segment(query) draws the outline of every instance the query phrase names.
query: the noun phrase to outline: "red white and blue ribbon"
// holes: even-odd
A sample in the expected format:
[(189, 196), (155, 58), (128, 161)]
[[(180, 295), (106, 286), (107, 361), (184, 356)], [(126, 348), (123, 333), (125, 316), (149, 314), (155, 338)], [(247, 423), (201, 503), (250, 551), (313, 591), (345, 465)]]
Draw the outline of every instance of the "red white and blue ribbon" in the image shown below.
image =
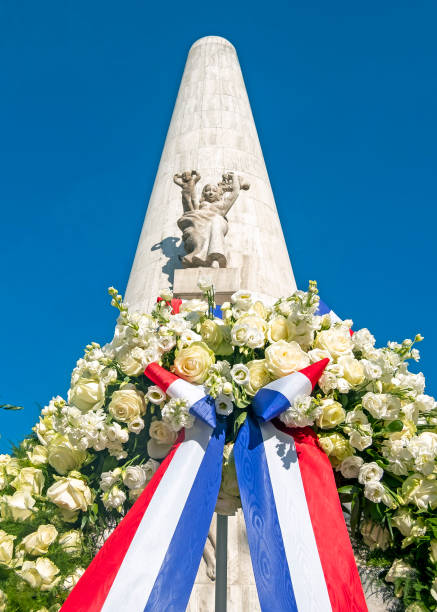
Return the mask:
[[(254, 415), (249, 415), (238, 434), (234, 449), (236, 469), (259, 600), (263, 612), (300, 611), (364, 612), (367, 608), (342, 512), (329, 459), (317, 444), (317, 437), (311, 428), (288, 430), (280, 421), (269, 421), (290, 406), (298, 395), (310, 394), (329, 359), (325, 359), (266, 386), (257, 393), (253, 401)], [(63, 612), (116, 612), (120, 610), (156, 612), (170, 610), (183, 612), (186, 608), (200, 561), (220, 487), (225, 429), (220, 419), (214, 427), (210, 426), (212, 403), (202, 388), (179, 379), (155, 363), (144, 372), (169, 395), (186, 399), (192, 412), (199, 417), (192, 428), (183, 431), (141, 496), (104, 545), (79, 581), (62, 608)]]
[(326, 314), (329, 314), (332, 323), (342, 322), (339, 316), (324, 302), (320, 299), (319, 302), (318, 308), (315, 313), (317, 315), (322, 316)]

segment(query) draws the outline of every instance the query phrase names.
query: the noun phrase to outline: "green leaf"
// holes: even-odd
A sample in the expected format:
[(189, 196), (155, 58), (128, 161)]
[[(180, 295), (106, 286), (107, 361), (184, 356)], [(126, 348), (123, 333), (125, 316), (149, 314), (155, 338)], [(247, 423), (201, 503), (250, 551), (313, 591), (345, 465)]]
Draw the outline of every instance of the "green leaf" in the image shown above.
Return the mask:
[(350, 521), (351, 531), (352, 535), (356, 534), (358, 526), (360, 522), (361, 514), (361, 500), (359, 495), (356, 495), (352, 503)]
[(23, 408), (22, 406), (18, 406), (9, 404), (2, 404), (4, 405), (0, 405), (0, 409), (1, 408), (5, 410), (10, 410), (14, 411), (17, 410), (22, 410)]
[(402, 421), (400, 420), (395, 420), (386, 425), (384, 429), (387, 431), (392, 432), (397, 432), (402, 431), (402, 430), (404, 426)]
[(247, 417), (247, 413), (248, 412), (244, 411), (238, 415), (234, 421), (234, 437), (241, 426), (242, 426), (245, 421)]

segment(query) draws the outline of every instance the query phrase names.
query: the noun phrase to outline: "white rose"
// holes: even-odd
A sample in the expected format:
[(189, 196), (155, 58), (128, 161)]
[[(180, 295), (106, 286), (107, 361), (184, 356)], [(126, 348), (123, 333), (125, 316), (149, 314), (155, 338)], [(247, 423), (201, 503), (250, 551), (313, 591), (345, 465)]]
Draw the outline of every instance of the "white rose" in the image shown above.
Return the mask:
[(27, 452), (28, 460), (35, 466), (39, 466), (47, 463), (47, 447), (40, 445), (35, 445), (32, 450)]
[(346, 415), (345, 411), (340, 403), (330, 398), (325, 398), (321, 403), (321, 413), (318, 418), (317, 421), (318, 426), (323, 429), (331, 429), (338, 425), (344, 421)]
[(159, 467), (159, 462), (154, 460), (155, 459), (149, 459), (146, 463), (141, 466), (145, 474), (146, 478), (146, 482), (148, 482), (153, 476), (156, 471)]
[(366, 483), (364, 489), (364, 496), (368, 499), (374, 503), (378, 503), (382, 501), (385, 495), (385, 489), (383, 485), (378, 481), (371, 481)]
[(77, 478), (71, 477), (62, 477), (47, 490), (47, 498), (60, 508), (71, 512), (75, 512), (79, 510), (86, 511), (88, 507), (92, 504), (92, 495), (91, 491), (85, 482)]
[(356, 479), (358, 476), (360, 468), (364, 462), (362, 458), (356, 455), (351, 455), (353, 456), (346, 457), (336, 469), (338, 471), (340, 471), (343, 477), (349, 479)]
[(58, 534), (57, 529), (52, 525), (40, 525), (36, 531), (31, 533), (24, 538), (21, 543), (27, 553), (33, 556), (39, 555), (43, 555), (47, 553), (50, 545), (55, 541)]
[(14, 521), (23, 521), (30, 517), (34, 511), (33, 508), (36, 502), (31, 495), (28, 490), (20, 490), (15, 492), (12, 496), (4, 495), (1, 501), (1, 515), (3, 520), (11, 519)]
[(268, 325), (267, 336), (268, 342), (272, 343), (276, 342), (280, 340), (288, 340), (288, 334), (289, 336), (287, 320), (284, 316), (278, 316), (273, 319), (271, 319)]
[(279, 378), (285, 376), (303, 368), (310, 364), (310, 360), (308, 356), (301, 348), (297, 342), (288, 342), (283, 339), (268, 346), (265, 353), (266, 364), (269, 371), (275, 378)]
[(114, 392), (110, 403), (107, 409), (116, 420), (126, 423), (141, 415), (145, 415), (146, 407), (144, 394), (136, 389), (134, 385), (128, 384), (119, 390)]
[(407, 578), (412, 576), (416, 573), (414, 569), (407, 563), (401, 559), (396, 559), (393, 563), (388, 572), (385, 578), (386, 581), (394, 583), (398, 578)]
[(101, 496), (104, 505), (106, 509), (118, 509), (120, 512), (123, 504), (126, 499), (126, 495), (116, 484), (110, 491), (104, 492)]
[(248, 369), (249, 379), (246, 389), (247, 393), (252, 396), (262, 387), (269, 383), (271, 381), (271, 377), (269, 371), (267, 367), (267, 363), (265, 359), (259, 359), (248, 362), (246, 365)]
[(147, 443), (147, 451), (148, 455), (154, 459), (158, 460), (162, 459), (166, 457), (170, 451), (173, 445), (169, 444), (159, 443), (156, 439), (150, 438)]
[(117, 362), (118, 362), (123, 373), (128, 376), (137, 376), (143, 372), (147, 364), (147, 354), (145, 350), (139, 347), (132, 348), (128, 346), (124, 346), (117, 352), (116, 357)]
[(66, 591), (71, 591), (78, 582), (81, 577), (84, 573), (85, 569), (79, 567), (74, 570), (74, 573), (67, 575), (61, 584), (61, 588)]
[(317, 335), (314, 347), (327, 351), (332, 357), (335, 360), (342, 356), (351, 354), (352, 343), (349, 329), (343, 326), (321, 331)]
[(142, 417), (139, 416), (129, 421), (128, 426), (128, 431), (133, 433), (137, 435), (144, 429), (145, 425), (144, 421)]
[(173, 445), (177, 438), (177, 434), (170, 428), (168, 424), (163, 421), (155, 420), (150, 424), (149, 434), (151, 438), (155, 439), (158, 443), (168, 445)]
[(74, 448), (66, 437), (58, 434), (49, 443), (47, 447), (47, 456), (48, 462), (56, 471), (59, 475), (64, 475), (70, 471), (79, 469), (82, 465), (86, 458), (86, 452)]
[(84, 412), (102, 407), (105, 399), (105, 387), (102, 381), (80, 377), (68, 393), (68, 401)]
[(239, 290), (231, 296), (231, 300), (237, 309), (244, 311), (248, 311), (252, 305), (253, 301), (253, 296), (252, 292), (245, 290)]
[(345, 355), (338, 358), (338, 362), (343, 368), (343, 377), (354, 387), (358, 386), (363, 382), (365, 378), (364, 369), (360, 362), (352, 356)]
[(427, 510), (429, 506), (433, 511), (437, 506), (437, 481), (434, 474), (428, 476), (424, 476), (418, 473), (414, 473), (405, 480), (402, 485), (402, 496), (407, 503), (414, 502), (419, 509)]
[(14, 545), (14, 541), (16, 538), (16, 536), (9, 534), (3, 530), (0, 530), (0, 565), (4, 565), (9, 566), (13, 558)]
[(31, 467), (24, 467), (10, 484), (15, 488), (20, 491), (26, 490), (31, 494), (41, 495), (45, 481), (43, 473), (40, 469)]
[(357, 450), (362, 451), (372, 445), (372, 437), (371, 433), (372, 431), (370, 425), (361, 425), (360, 430), (352, 429), (349, 433), (349, 441), (352, 447), (356, 448)]
[(70, 531), (63, 533), (59, 538), (58, 542), (60, 546), (67, 554), (72, 555), (76, 555), (80, 553), (82, 549), (83, 543), (83, 538), (82, 533), (78, 530), (70, 530)]
[(385, 528), (369, 519), (363, 522), (360, 529), (363, 537), (364, 543), (372, 550), (378, 549), (385, 550), (388, 548), (391, 540), (389, 531)]
[(231, 370), (231, 376), (235, 383), (239, 385), (246, 385), (249, 381), (249, 369), (243, 364), (235, 364)]
[(410, 536), (412, 528), (415, 524), (415, 520), (409, 510), (405, 508), (399, 508), (395, 514), (392, 519), (392, 523), (401, 533), (405, 537)]
[(104, 491), (109, 490), (115, 483), (119, 481), (122, 475), (122, 471), (119, 467), (111, 471), (106, 472), (102, 472), (100, 479), (100, 488)]
[(376, 462), (370, 462), (362, 465), (359, 472), (358, 479), (359, 482), (364, 485), (370, 482), (382, 480), (381, 479), (383, 475), (384, 471)]
[(145, 398), (147, 400), (153, 404), (158, 405), (162, 404), (166, 400), (166, 396), (165, 392), (161, 390), (159, 386), (153, 385), (148, 388)]
[(311, 363), (314, 363), (321, 360), (326, 358), (331, 359), (331, 355), (328, 351), (321, 349), (317, 348), (309, 351), (308, 353)]
[(60, 571), (54, 563), (49, 559), (45, 557), (40, 557), (34, 561), (24, 561), (21, 571), (17, 571), (17, 574), (33, 588), (43, 591), (50, 591), (59, 582), (61, 578), (56, 576)]
[(144, 487), (146, 483), (146, 475), (144, 471), (141, 466), (137, 465), (138, 466), (131, 466), (127, 467), (123, 475), (123, 483), (130, 489), (135, 489)]

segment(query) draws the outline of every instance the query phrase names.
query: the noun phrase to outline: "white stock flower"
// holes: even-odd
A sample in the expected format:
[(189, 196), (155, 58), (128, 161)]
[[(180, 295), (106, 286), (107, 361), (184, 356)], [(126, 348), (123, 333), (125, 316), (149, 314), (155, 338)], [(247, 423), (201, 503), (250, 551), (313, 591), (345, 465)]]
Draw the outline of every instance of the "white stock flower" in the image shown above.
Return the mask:
[(101, 497), (104, 505), (106, 509), (121, 509), (122, 506), (126, 499), (126, 495), (116, 484), (108, 491), (102, 493)]
[(320, 415), (322, 408), (318, 405), (317, 405), (312, 397), (307, 395), (298, 395), (295, 399), (293, 405), (279, 415), (279, 419), (288, 427), (304, 427), (313, 425), (316, 419)]
[(358, 480), (361, 484), (365, 484), (376, 481), (380, 481), (383, 475), (384, 471), (376, 462), (369, 462), (362, 465), (359, 471)]
[(167, 422), (171, 429), (176, 432), (183, 428), (189, 428), (193, 426), (195, 417), (189, 413), (189, 407), (186, 400), (178, 398), (172, 398), (164, 405), (161, 411), (162, 417), (165, 422)]
[(120, 480), (122, 473), (121, 468), (115, 468), (114, 470), (106, 472), (101, 472), (100, 483), (100, 488), (104, 491), (108, 490), (116, 483)]
[(422, 394), (420, 394), (415, 398), (415, 403), (420, 413), (425, 413), (425, 414), (429, 413), (435, 409), (437, 405), (434, 398), (430, 396)]
[(375, 339), (373, 335), (369, 331), (367, 328), (362, 328), (354, 333), (351, 339), (352, 341), (354, 351), (363, 353), (364, 356), (370, 352), (373, 348), (375, 343)]
[(437, 448), (437, 434), (432, 432), (426, 431), (417, 436), (413, 437), (408, 443), (408, 450), (411, 454), (414, 460), (414, 469), (426, 475), (432, 474), (436, 466)]
[(363, 396), (362, 401), (363, 408), (369, 412), (375, 419), (396, 419), (399, 415), (401, 404), (398, 398), (390, 394), (376, 393), (368, 392)]
[(346, 457), (336, 469), (338, 471), (340, 471), (343, 477), (349, 479), (354, 479), (358, 478), (359, 471), (364, 462), (364, 461), (361, 457), (356, 455), (351, 455), (353, 456)]

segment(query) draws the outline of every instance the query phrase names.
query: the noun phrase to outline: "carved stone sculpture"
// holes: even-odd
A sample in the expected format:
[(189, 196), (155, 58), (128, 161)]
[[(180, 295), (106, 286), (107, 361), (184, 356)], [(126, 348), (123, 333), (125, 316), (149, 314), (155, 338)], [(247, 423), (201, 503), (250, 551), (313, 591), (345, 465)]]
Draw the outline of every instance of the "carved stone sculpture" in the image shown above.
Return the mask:
[(179, 219), (177, 223), (182, 232), (182, 237), (186, 254), (180, 257), (184, 267), (226, 267), (227, 263), (224, 240), (228, 230), (228, 222), (226, 215), (237, 199), (241, 189), (247, 190), (250, 186), (248, 182), (232, 172), (222, 175), (222, 181), (216, 185), (206, 184), (203, 188), (200, 200), (197, 204), (196, 189), (196, 184), (201, 178), (197, 171), (193, 170), (174, 175), (174, 181), (182, 190), (182, 201), (184, 214)]

